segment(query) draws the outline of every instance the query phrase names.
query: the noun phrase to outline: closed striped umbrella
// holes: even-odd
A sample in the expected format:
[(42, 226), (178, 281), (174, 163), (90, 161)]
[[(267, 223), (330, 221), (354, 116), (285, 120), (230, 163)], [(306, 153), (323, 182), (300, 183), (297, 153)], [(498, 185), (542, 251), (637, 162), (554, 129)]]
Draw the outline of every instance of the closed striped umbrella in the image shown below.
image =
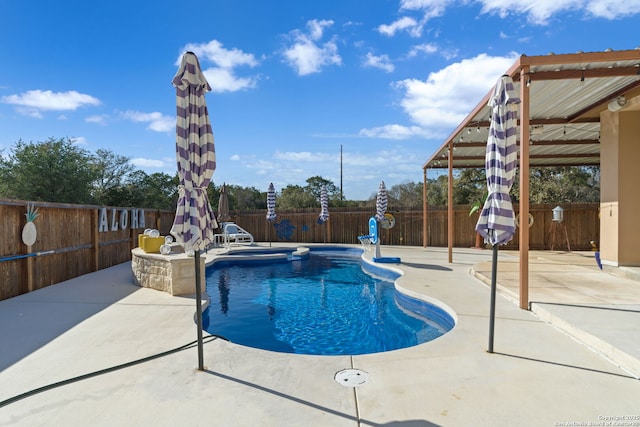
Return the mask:
[(493, 353), (496, 289), (498, 253), (498, 245), (508, 243), (515, 233), (515, 222), (512, 203), (509, 195), (515, 175), (517, 160), (517, 147), (516, 143), (518, 106), (520, 100), (514, 88), (514, 84), (510, 76), (504, 75), (499, 79), (489, 100), (488, 104), (492, 109), (485, 161), (488, 196), (476, 226), (476, 231), (482, 235), (486, 241), (492, 244), (492, 265), (490, 315), (488, 352)]
[(378, 191), (376, 199), (376, 213), (375, 217), (378, 222), (383, 222), (387, 208), (387, 194), (385, 185), (383, 180), (379, 185)]
[(488, 195), (475, 229), (492, 245), (506, 244), (512, 239), (515, 232), (515, 222), (513, 208), (509, 193), (511, 189), (516, 172), (517, 158), (517, 147), (516, 143), (518, 106), (520, 100), (514, 89), (514, 85), (511, 77), (505, 75), (500, 78), (488, 103), (492, 110), (485, 160)]
[(231, 219), (229, 208), (229, 202), (225, 184), (223, 184), (220, 192), (218, 206), (218, 216), (217, 220), (223, 222), (232, 220)]
[(216, 167), (214, 139), (204, 95), (211, 89), (201, 69), (197, 56), (190, 51), (183, 55), (179, 69), (172, 82), (176, 89), (177, 120), (176, 125), (176, 153), (179, 182), (179, 195), (174, 222), (171, 231), (177, 242), (183, 245), (185, 252), (193, 250), (195, 263), (195, 279), (198, 350), (198, 370), (204, 370), (203, 355), (201, 290), (201, 261), (200, 252), (213, 242), (213, 229), (218, 227), (206, 191)]
[[(273, 183), (270, 184), (267, 191), (267, 209), (266, 220), (269, 222), (275, 222), (277, 217), (275, 209), (276, 198), (275, 189)], [(269, 244), (271, 247), (271, 236), (270, 227), (268, 227), (268, 234)]]
[(327, 221), (328, 221), (329, 217), (328, 202), (328, 197), (327, 193), (326, 186), (323, 186), (321, 190), (320, 198), (321, 210), (318, 222), (321, 224)]
[(204, 95), (211, 89), (200, 67), (198, 59), (194, 53), (188, 52), (183, 55), (180, 67), (173, 80), (173, 84), (176, 88), (177, 119), (176, 126), (176, 153), (178, 172), (180, 183), (178, 200), (175, 219), (171, 231), (177, 242), (184, 246), (185, 251), (193, 250), (197, 252), (204, 249), (213, 242), (213, 229), (217, 228), (217, 223), (209, 202), (206, 191), (216, 167), (214, 139)]
[(276, 199), (275, 189), (273, 183), (270, 183), (267, 193), (267, 209), (266, 220), (269, 222), (274, 222), (277, 217), (275, 209)]

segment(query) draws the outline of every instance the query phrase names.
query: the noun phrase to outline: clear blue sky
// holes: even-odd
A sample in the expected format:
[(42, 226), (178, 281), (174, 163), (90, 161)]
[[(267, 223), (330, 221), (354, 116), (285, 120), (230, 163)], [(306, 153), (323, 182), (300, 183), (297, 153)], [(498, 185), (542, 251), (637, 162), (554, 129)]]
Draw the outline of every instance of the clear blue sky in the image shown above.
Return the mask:
[(70, 1), (0, 0), (0, 147), (5, 156), (18, 140), (31, 141), (68, 137), (87, 150), (106, 148), (125, 156), (146, 173), (175, 173), (175, 91), (171, 84), (182, 53), (190, 49), (197, 54), (213, 91), (206, 96), (214, 131), (218, 166), (212, 179), (217, 186), (226, 183), (265, 190), (272, 181), (278, 190), (291, 184), (304, 186), (307, 178), (318, 175), (340, 184), (340, 147), (343, 146), (343, 189), (348, 199), (366, 199), (375, 193), (381, 179), (390, 187), (399, 183), (422, 182), (422, 165), (519, 55), (635, 49), (640, 43), (640, 0), (367, 0), (278, 0), (108, 1)]

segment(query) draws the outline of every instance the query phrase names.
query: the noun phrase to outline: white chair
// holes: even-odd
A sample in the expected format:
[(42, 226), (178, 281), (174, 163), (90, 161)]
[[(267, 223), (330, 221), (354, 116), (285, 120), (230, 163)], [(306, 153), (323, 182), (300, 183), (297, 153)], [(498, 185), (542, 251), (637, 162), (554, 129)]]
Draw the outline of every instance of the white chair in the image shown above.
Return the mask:
[(229, 222), (222, 222), (221, 233), (219, 233), (214, 235), (214, 243), (218, 245), (224, 244), (225, 246), (229, 246), (231, 244), (239, 244), (250, 245), (254, 243), (254, 239), (252, 235), (235, 223)]

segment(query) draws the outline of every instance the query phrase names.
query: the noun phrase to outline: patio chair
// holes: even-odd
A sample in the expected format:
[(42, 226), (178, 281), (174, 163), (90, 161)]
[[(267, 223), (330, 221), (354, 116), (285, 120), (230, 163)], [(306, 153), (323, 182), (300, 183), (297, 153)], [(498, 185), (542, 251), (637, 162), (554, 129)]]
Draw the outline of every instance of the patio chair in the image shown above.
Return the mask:
[(254, 238), (252, 234), (242, 228), (238, 225), (232, 222), (222, 222), (220, 228), (221, 232), (214, 235), (214, 243), (218, 245), (223, 245), (227, 246), (231, 244), (239, 244), (250, 245), (254, 243)]

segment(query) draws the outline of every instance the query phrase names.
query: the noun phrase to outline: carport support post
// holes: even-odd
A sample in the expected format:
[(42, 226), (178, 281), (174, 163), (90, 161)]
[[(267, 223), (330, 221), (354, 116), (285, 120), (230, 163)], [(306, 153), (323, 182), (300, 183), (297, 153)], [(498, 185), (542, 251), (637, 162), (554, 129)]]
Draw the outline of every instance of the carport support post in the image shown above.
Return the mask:
[(519, 277), (520, 281), (519, 292), (519, 307), (524, 310), (529, 310), (529, 230), (528, 226), (529, 208), (529, 144), (530, 140), (529, 125), (530, 105), (528, 80), (529, 78), (529, 66), (524, 66), (521, 71), (520, 78), (520, 96), (521, 100), (520, 123), (520, 200), (519, 214), (521, 219), (521, 225), (519, 229), (519, 253), (520, 257), (519, 268)]
[(489, 331), (489, 335), (488, 352), (493, 353), (494, 330), (495, 318), (496, 286), (497, 288), (496, 280), (497, 272), (498, 244), (492, 246), (492, 261), (491, 284), (491, 291)]

